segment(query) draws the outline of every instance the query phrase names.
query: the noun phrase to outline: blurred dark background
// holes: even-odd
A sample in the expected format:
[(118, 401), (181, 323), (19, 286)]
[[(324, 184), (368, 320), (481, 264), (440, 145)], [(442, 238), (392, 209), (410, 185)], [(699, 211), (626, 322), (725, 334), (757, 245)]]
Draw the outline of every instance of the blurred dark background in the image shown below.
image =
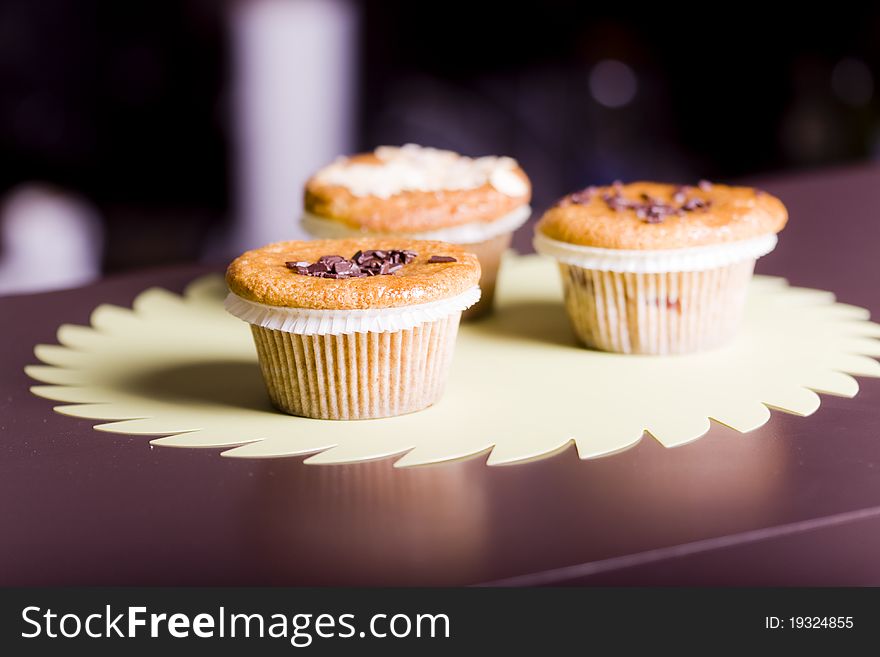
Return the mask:
[(603, 5), (552, 0), (530, 3), (280, 0), (129, 2), (3, 0), (0, 4), (0, 194), (3, 198), (0, 293), (74, 284), (100, 273), (173, 262), (224, 259), (245, 247), (296, 235), (301, 186), (308, 173), (343, 152), (411, 141), (471, 153), (515, 156), (534, 180), (536, 213), (569, 190), (614, 179), (724, 180), (880, 158), (880, 109), (876, 89), (880, 60), (880, 7), (839, 5), (779, 14), (737, 4), (690, 9), (657, 3), (653, 8), (612, 11)]

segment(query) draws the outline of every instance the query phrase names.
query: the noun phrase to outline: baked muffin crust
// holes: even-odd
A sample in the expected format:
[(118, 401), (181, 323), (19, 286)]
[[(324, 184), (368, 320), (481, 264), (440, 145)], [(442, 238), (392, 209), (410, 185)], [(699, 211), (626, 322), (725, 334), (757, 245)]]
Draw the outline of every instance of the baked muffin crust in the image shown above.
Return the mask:
[[(427, 303), (456, 296), (477, 285), (481, 268), (476, 257), (461, 247), (441, 242), (422, 241), (393, 238), (370, 237), (356, 239), (279, 242), (246, 252), (231, 263), (226, 274), (226, 282), (231, 292), (247, 300), (272, 306), (332, 310), (355, 310), (388, 308)], [(393, 274), (354, 278), (322, 278), (299, 274), (286, 266), (287, 262), (314, 262), (324, 255), (339, 255), (349, 259), (358, 251), (394, 249), (414, 251), (417, 257)], [(456, 258), (455, 262), (428, 262), (432, 256)]]
[[(704, 183), (698, 186), (685, 186), (648, 182), (634, 182), (629, 184), (592, 188), (567, 196), (546, 212), (536, 226), (536, 230), (548, 238), (577, 245), (614, 249), (648, 250), (682, 248), (745, 240), (781, 231), (788, 220), (787, 210), (778, 198), (757, 189)], [(677, 212), (653, 214), (644, 213), (656, 201), (656, 207), (666, 207)]]
[[(401, 148), (381, 147), (370, 153), (364, 153), (341, 159), (318, 172), (306, 182), (304, 204), (307, 213), (338, 221), (350, 228), (382, 233), (407, 233), (422, 232), (472, 223), (492, 222), (529, 203), (531, 196), (531, 185), (524, 171), (510, 158), (467, 158), (451, 152), (411, 146)], [(352, 173), (359, 168), (361, 173), (371, 172), (367, 178), (377, 182), (387, 175), (388, 190), (383, 185), (353, 184), (357, 177)], [(420, 158), (426, 159), (429, 163), (423, 166)], [(349, 186), (343, 184), (350, 177)]]

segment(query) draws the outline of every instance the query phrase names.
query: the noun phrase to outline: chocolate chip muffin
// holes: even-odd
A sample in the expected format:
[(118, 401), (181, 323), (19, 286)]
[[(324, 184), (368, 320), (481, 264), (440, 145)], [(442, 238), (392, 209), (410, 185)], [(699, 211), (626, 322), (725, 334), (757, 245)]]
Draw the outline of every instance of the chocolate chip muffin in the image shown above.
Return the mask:
[(788, 216), (782, 201), (758, 189), (712, 184), (704, 180), (695, 186), (641, 182), (589, 188), (566, 196), (544, 214), (536, 227), (535, 249), (558, 260), (563, 282), (565, 301), (576, 335), (588, 347), (623, 353), (658, 354), (690, 353), (722, 345), (734, 336), (742, 318), (747, 290), (756, 259), (770, 252), (776, 246), (778, 232), (784, 229)]
[(225, 303), (228, 311), (251, 325), (262, 371), (273, 405), (290, 414), (321, 419), (360, 419), (393, 416), (420, 410), (434, 403), (442, 394), (451, 360), (461, 313), (480, 299), (478, 258), (460, 247), (439, 242), (375, 237), (356, 239), (279, 242), (245, 253), (230, 264), (226, 277), (230, 293)]
[(402, 147), (379, 147), (374, 151), (340, 159), (319, 171), (307, 183), (305, 189), (303, 227), (317, 238), (348, 238), (366, 235), (403, 237), (422, 240), (438, 240), (463, 245), (478, 256), (482, 267), (481, 287), (483, 294), (482, 300), (465, 314), (468, 318), (490, 311), (502, 254), (509, 248), (513, 232), (530, 217), (531, 186), (527, 176), (513, 159), (505, 157), (470, 158), (452, 152), (408, 144)]

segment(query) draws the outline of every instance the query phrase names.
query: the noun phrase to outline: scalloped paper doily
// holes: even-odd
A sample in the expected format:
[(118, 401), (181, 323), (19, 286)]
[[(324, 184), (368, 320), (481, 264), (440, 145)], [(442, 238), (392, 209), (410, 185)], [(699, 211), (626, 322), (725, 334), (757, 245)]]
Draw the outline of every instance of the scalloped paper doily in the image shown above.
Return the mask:
[(284, 415), (272, 409), (266, 396), (248, 326), (224, 312), (225, 286), (220, 275), (196, 279), (182, 296), (155, 287), (138, 295), (131, 310), (103, 304), (93, 311), (90, 327), (63, 325), (58, 330), (59, 345), (37, 345), (34, 353), (45, 365), (28, 366), (28, 375), (49, 385), (32, 387), (34, 394), (68, 404), (54, 409), (63, 414), (112, 422), (95, 425), (99, 431), (129, 434), (166, 435), (153, 444), (180, 447), (234, 447), (222, 453), (231, 457), (273, 457), (312, 454), (307, 463), (344, 463), (403, 454), (396, 466), (422, 465), (475, 455), (490, 450), (488, 464), (512, 463), (555, 452), (573, 441), (581, 459), (616, 453), (637, 443), (646, 431), (668, 448), (692, 441), (709, 431), (710, 418), (745, 433), (767, 423), (772, 408), (806, 416), (818, 409), (820, 392), (852, 398), (859, 390), (853, 375), (880, 376), (880, 325), (868, 321), (867, 310), (837, 303), (829, 292), (789, 287), (782, 278), (757, 277), (751, 285), (744, 327), (735, 342), (720, 350), (696, 355), (665, 357), (619, 355), (590, 351), (576, 346), (563, 308), (558, 274), (554, 262), (537, 256), (510, 256), (505, 261), (499, 284), (496, 313), (489, 319), (462, 327), (445, 397), (431, 409), (401, 417), (353, 422), (312, 420)]

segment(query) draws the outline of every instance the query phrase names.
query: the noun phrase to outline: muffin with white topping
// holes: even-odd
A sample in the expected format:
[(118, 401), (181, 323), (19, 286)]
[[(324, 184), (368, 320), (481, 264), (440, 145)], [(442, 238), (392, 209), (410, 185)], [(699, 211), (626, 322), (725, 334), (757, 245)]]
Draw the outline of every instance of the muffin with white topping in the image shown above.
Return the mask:
[(466, 157), (453, 152), (409, 144), (402, 147), (378, 147), (375, 151), (342, 158), (317, 172), (307, 183), (305, 189), (303, 227), (316, 238), (349, 238), (359, 236), (403, 237), (420, 240), (437, 240), (461, 245), (478, 256), (482, 269), (482, 300), (465, 315), (476, 316), (490, 310), (502, 254), (509, 248), (513, 234), (530, 216), (531, 187), (528, 177), (513, 159), (506, 157)]

